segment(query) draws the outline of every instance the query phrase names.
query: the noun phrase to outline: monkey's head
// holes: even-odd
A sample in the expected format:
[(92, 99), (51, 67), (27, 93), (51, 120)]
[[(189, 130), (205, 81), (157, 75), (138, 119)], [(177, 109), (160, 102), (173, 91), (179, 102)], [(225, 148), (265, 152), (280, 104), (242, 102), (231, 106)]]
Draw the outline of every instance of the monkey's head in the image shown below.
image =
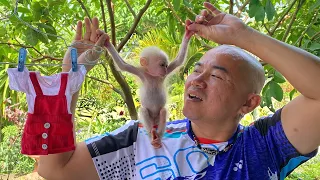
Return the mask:
[(148, 47), (143, 50), (140, 56), (140, 62), (141, 66), (145, 69), (146, 72), (152, 76), (159, 77), (164, 77), (167, 73), (168, 62), (168, 58), (167, 54), (157, 47), (153, 46), (149, 47)]

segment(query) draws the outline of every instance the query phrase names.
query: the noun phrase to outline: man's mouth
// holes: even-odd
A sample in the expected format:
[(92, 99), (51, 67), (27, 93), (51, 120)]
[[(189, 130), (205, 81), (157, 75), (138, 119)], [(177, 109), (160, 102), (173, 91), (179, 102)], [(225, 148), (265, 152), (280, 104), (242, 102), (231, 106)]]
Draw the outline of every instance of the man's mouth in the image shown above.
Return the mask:
[(189, 94), (188, 97), (193, 100), (202, 101), (202, 98), (199, 97), (193, 94)]

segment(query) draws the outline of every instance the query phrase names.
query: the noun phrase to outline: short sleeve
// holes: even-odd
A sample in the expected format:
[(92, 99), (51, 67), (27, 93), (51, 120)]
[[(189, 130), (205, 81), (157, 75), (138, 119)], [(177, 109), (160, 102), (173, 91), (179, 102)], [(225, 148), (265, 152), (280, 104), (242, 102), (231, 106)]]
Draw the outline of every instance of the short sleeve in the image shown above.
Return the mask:
[(81, 65), (82, 66), (78, 66), (78, 71), (74, 72), (71, 71), (73, 70), (70, 70), (69, 75), (69, 79), (68, 83), (70, 83), (70, 90), (71, 94), (73, 94), (78, 91), (79, 91), (83, 82), (85, 78), (86, 72), (87, 74), (85, 66)]
[(138, 131), (138, 121), (130, 121), (128, 123), (116, 130), (110, 133), (105, 133), (105, 134), (88, 139), (85, 141), (100, 179), (130, 179), (134, 176), (135, 172), (135, 144), (137, 139)]
[(7, 71), (9, 79), (9, 85), (10, 89), (23, 92), (25, 93), (29, 93), (29, 85), (28, 87), (29, 79), (29, 72), (25, 66), (23, 72), (19, 72), (17, 68), (9, 68)]
[(253, 140), (259, 141), (259, 146), (265, 148), (265, 151), (268, 151), (269, 157), (271, 159), (273, 159), (273, 163), (277, 165), (280, 169), (279, 168), (279, 172), (280, 179), (284, 179), (287, 176), (296, 168), (300, 165), (308, 160), (317, 154), (317, 149), (307, 155), (303, 155), (299, 153), (289, 141), (286, 136), (281, 122), (281, 113), (282, 109), (280, 109), (274, 114), (260, 119), (254, 122), (254, 124), (249, 127), (254, 138)]

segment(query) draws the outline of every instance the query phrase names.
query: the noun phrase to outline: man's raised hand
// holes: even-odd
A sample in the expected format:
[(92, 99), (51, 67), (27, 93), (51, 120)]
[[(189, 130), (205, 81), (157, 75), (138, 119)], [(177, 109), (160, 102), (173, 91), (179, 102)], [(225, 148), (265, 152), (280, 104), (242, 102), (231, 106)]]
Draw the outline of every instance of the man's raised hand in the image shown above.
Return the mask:
[(215, 7), (211, 4), (205, 1), (204, 5), (207, 10), (202, 10), (200, 14), (196, 16), (195, 23), (190, 24), (187, 28), (191, 31), (195, 31), (194, 32), (202, 37), (220, 44), (231, 44), (236, 45), (244, 40), (245, 36), (250, 35), (250, 28), (245, 25), (242, 20), (232, 15), (222, 12)]

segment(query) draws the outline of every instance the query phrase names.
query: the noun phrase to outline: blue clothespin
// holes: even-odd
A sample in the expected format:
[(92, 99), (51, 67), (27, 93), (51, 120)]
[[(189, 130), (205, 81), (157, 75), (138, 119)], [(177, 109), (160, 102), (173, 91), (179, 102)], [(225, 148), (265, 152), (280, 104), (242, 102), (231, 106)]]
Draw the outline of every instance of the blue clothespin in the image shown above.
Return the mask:
[(71, 57), (72, 67), (72, 71), (75, 72), (77, 71), (77, 49), (76, 48), (72, 48), (71, 51)]
[(18, 70), (19, 72), (23, 72), (26, 59), (27, 52), (25, 48), (20, 48), (19, 52), (18, 63)]

